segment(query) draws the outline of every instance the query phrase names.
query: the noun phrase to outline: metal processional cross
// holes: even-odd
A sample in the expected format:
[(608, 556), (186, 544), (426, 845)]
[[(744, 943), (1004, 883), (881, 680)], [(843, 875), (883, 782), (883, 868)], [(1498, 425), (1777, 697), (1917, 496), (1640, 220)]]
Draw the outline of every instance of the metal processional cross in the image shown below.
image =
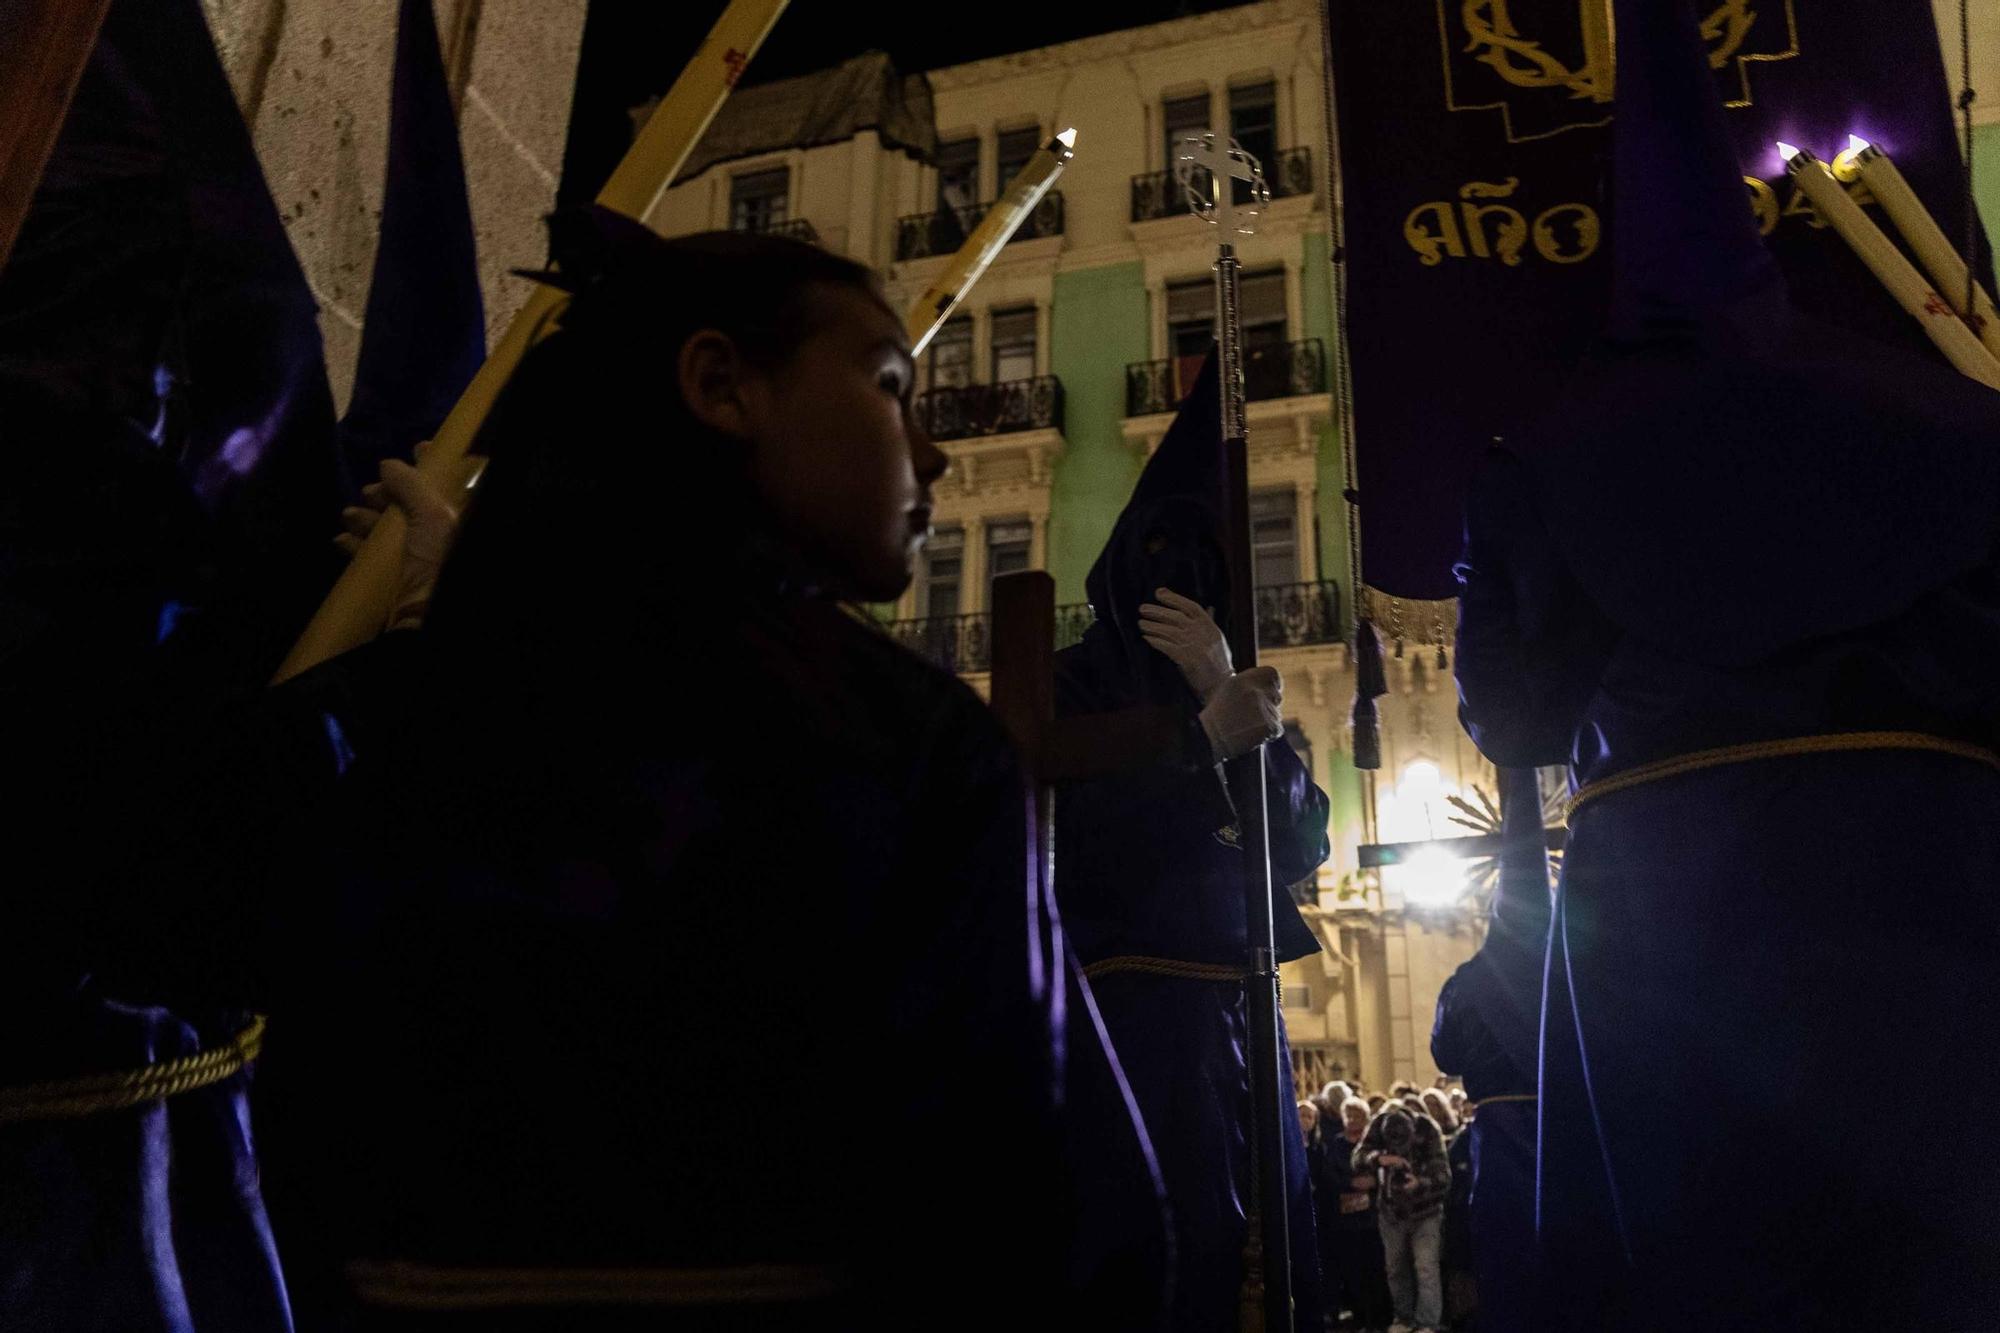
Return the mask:
[[(1298, 1133), (1291, 1102), (1291, 1074), (1281, 1057), (1282, 1010), (1275, 950), (1264, 762), (1261, 748), (1225, 766), (1225, 775), (1243, 827), (1245, 921), (1249, 948), (1246, 1007), (1250, 1062), (1252, 1188), (1242, 1301), (1247, 1326), (1259, 1316), (1265, 1333), (1280, 1333), (1293, 1327), (1285, 1135)], [(1257, 665), (1257, 651), (1248, 510), (1247, 423), (1240, 327), (1240, 282), (1234, 236), (1252, 233), (1252, 222), (1270, 200), (1258, 160), (1234, 142), (1209, 133), (1182, 140), (1176, 170), (1192, 212), (1218, 228), (1216, 279), (1222, 437), (1225, 454), (1224, 548), (1229, 591), (1224, 629), (1238, 671)], [(1236, 199), (1238, 181), (1248, 183), (1243, 202)]]

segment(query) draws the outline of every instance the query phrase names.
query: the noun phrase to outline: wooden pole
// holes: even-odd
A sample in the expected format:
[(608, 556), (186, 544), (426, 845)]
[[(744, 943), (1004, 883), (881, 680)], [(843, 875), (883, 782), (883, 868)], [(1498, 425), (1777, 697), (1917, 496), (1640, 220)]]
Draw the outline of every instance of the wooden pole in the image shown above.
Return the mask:
[(0, 0), (0, 268), (4, 266), (26, 217), (104, 19), (110, 0)]

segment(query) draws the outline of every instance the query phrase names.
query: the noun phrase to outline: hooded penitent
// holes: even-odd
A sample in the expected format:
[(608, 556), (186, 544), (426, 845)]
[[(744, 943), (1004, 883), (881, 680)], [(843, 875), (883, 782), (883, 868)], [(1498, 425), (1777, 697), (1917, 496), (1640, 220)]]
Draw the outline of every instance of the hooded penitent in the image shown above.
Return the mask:
[[(1160, 1158), (1174, 1221), (1180, 1269), (1174, 1329), (1226, 1328), (1236, 1318), (1250, 1168), (1245, 1132), (1250, 1111), (1243, 989), (1225, 976), (1247, 958), (1243, 856), (1232, 798), (1217, 768), (1198, 762), (1065, 785), (1056, 797), (1056, 891), (1077, 952), (1086, 967), (1122, 957), (1166, 959), (1222, 971), (1223, 980), (1122, 971), (1095, 974), (1096, 999)], [(1221, 501), (1226, 493), (1217, 363), (1212, 354), (1140, 479), (1086, 581), (1095, 620), (1080, 643), (1056, 654), (1057, 714), (1066, 716), (1151, 706), (1179, 709), (1193, 734), (1198, 702), (1176, 666), (1140, 636), (1138, 610), (1164, 586), (1211, 608), (1219, 624), (1228, 618)], [(1327, 803), (1296, 754), (1283, 740), (1265, 746), (1277, 956), (1288, 961), (1317, 952), (1319, 946), (1284, 886), (1308, 878), (1327, 855)], [(1302, 1328), (1318, 1326), (1318, 1269), (1303, 1142), (1294, 1134), (1287, 1142), (1294, 1294)]]
[[(1908, 1170), (1857, 1117), (1819, 1115), (1815, 1100), (1850, 1076), (1855, 1051), (1891, 1051), (1911, 1067), (1965, 1069), (1975, 1101), (2000, 1095), (1980, 1046), (2000, 1024), (1990, 956), (2000, 932), (2000, 784), (1981, 752), (2000, 748), (2000, 602), (1993, 563), (2000, 518), (2000, 396), (1922, 352), (1892, 348), (1798, 313), (1749, 219), (1689, 3), (1637, 0), (1617, 5), (1619, 59), (1613, 203), (1617, 300), (1608, 337), (1513, 453), (1495, 452), (1468, 498), (1457, 671), (1468, 727), (1496, 763), (1568, 764), (1586, 802), (1573, 807), (1542, 979), (1535, 1206), (1544, 1307), (1514, 1325), (1540, 1329), (1869, 1328), (1906, 1322), (1912, 1309), (1969, 1314), (1996, 1308), (2000, 1252), (1990, 1220), (1995, 1171), (1980, 1163), (1912, 1189)], [(1854, 958), (1896, 980), (1879, 989), (1853, 983)]]
[(1175, 419), (1148, 462), (1103, 549), (1087, 575), (1086, 590), (1095, 620), (1085, 634), (1084, 648), (1105, 688), (1119, 690), (1127, 706), (1176, 704), (1191, 698), (1176, 666), (1142, 639), (1139, 606), (1157, 600), (1156, 589), (1165, 586), (1209, 608), (1219, 624), (1228, 623), (1228, 582), (1219, 535), (1223, 529), (1221, 505), (1225, 492), (1224, 457), (1219, 438), (1220, 403), (1218, 360), (1212, 353), (1205, 361)]
[(1614, 302), (1608, 339), (1574, 377), (1520, 451), (1532, 460), (1551, 527), (1588, 594), (1620, 627), (1708, 663), (1745, 663), (1788, 644), (1873, 623), (1907, 606), (1917, 593), (1985, 561), (2000, 521), (2000, 397), (1931, 356), (1883, 345), (1792, 310), (1781, 273), (1751, 219), (1713, 85), (1682, 3), (1621, 5), (1613, 199)]

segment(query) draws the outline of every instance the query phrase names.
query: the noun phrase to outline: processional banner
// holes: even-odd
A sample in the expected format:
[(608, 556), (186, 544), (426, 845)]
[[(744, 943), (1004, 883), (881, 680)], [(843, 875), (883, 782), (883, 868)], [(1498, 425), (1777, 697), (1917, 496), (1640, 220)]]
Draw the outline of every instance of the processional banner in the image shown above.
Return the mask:
[[(1361, 505), (1365, 582), (1393, 599), (1451, 598), (1465, 476), (1483, 448), (1529, 424), (1603, 325), (1610, 288), (1609, 156), (1616, 86), (1607, 0), (1329, 0), (1343, 204), (1347, 378)], [(1782, 139), (1831, 162), (1856, 134), (1886, 151), (1953, 242), (1964, 235), (1966, 208), (1948, 81), (1929, 0), (1879, 0), (1867, 5), (1821, 0), (1695, 0), (1696, 13), (1745, 179), (1745, 202), (1787, 274), (1794, 304), (1806, 312), (1930, 354), (1928, 341), (1788, 178), (1775, 146)], [(1982, 233), (1977, 271), (1991, 289), (1991, 268)], [(1861, 194), (1867, 212), (1893, 236), (1886, 217)]]

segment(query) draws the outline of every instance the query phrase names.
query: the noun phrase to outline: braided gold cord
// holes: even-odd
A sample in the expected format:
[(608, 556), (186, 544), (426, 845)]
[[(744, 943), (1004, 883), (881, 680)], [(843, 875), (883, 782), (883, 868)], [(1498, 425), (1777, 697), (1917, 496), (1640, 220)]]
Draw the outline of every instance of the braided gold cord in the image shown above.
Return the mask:
[(1765, 759), (1826, 753), (1880, 750), (1914, 750), (1946, 754), (1975, 761), (2000, 770), (2000, 755), (1980, 746), (1914, 732), (1879, 731), (1830, 734), (1752, 743), (1696, 752), (1640, 766), (1585, 785), (1570, 797), (1565, 809), (1565, 823), (1573, 821), (1579, 809), (1591, 801), (1641, 785), (1702, 770)]
[(1200, 963), (1137, 955), (1110, 957), (1084, 967), (1083, 972), (1087, 979), (1095, 980), (1102, 976), (1125, 973), (1163, 976), (1211, 982), (1242, 983), (1252, 975), (1247, 968), (1224, 965)]
[(257, 1015), (225, 1045), (211, 1050), (131, 1070), (0, 1089), (0, 1123), (72, 1118), (126, 1109), (143, 1103), (168, 1098), (207, 1087), (231, 1077), (259, 1056), (264, 1033), (265, 1019)]
[(1512, 1103), (1530, 1103), (1538, 1101), (1537, 1094), (1501, 1094), (1479, 1099), (1471, 1103), (1476, 1108), (1492, 1105)]

